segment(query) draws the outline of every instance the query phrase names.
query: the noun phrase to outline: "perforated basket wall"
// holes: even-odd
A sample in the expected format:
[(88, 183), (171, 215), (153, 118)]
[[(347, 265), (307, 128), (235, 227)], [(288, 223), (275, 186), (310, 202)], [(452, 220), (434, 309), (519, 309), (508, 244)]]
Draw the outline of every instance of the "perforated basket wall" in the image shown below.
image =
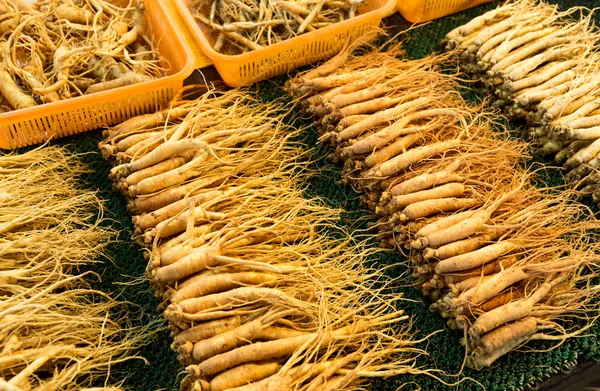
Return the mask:
[(488, 3), (495, 0), (397, 0), (397, 9), (405, 19), (413, 23), (429, 21), (486, 3)]

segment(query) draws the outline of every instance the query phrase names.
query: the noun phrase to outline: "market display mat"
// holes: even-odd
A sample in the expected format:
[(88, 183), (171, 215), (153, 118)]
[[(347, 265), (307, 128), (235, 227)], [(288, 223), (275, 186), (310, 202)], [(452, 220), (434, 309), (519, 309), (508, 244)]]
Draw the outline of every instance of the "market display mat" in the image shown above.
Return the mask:
[[(586, 384), (592, 384), (595, 374), (600, 377), (600, 368), (594, 361), (600, 359), (600, 326), (598, 322), (581, 337), (570, 339), (559, 345), (546, 342), (531, 342), (519, 351), (505, 355), (490, 368), (479, 371), (463, 368), (464, 349), (460, 344), (461, 333), (447, 329), (440, 315), (429, 312), (430, 302), (416, 289), (411, 287), (410, 272), (405, 258), (398, 251), (382, 255), (372, 261), (395, 266), (386, 269), (388, 274), (399, 278), (394, 289), (403, 293), (405, 300), (403, 306), (412, 320), (417, 340), (439, 330), (419, 346), (429, 353), (418, 357), (414, 365), (425, 368), (436, 368), (454, 376), (442, 377), (447, 384), (462, 382), (454, 386), (445, 385), (432, 377), (403, 375), (387, 379), (373, 381), (371, 390), (395, 390), (404, 385), (404, 390), (445, 390), (449, 389), (478, 390), (485, 388), (489, 391), (537, 389), (582, 389), (582, 379), (587, 379)], [(132, 241), (133, 227), (122, 196), (112, 190), (112, 182), (107, 178), (111, 166), (99, 155), (97, 144), (102, 138), (100, 130), (55, 141), (77, 152), (86, 154), (82, 157), (90, 170), (83, 178), (89, 187), (97, 190), (106, 203), (105, 216), (109, 217), (108, 222), (119, 234), (119, 241), (110, 247), (111, 259), (91, 267), (100, 276), (94, 287), (136, 304), (139, 308), (129, 314), (133, 323), (147, 323), (158, 317), (155, 310), (160, 301), (155, 298), (149, 284), (143, 279), (146, 264), (139, 246)], [(123, 385), (132, 390), (176, 390), (182, 377), (182, 367), (169, 347), (172, 340), (166, 327), (139, 353), (149, 364), (136, 360), (114, 366), (112, 373), (117, 378), (127, 377)], [(329, 152), (326, 146), (317, 143), (315, 130), (309, 127), (306, 131), (304, 141), (307, 148), (312, 148), (319, 175), (311, 179), (306, 196), (322, 196), (332, 207), (342, 207), (345, 211), (341, 224), (354, 229), (366, 229), (368, 222), (368, 212), (360, 206), (358, 196), (351, 189), (340, 184), (340, 169), (324, 159)], [(404, 43), (408, 58), (421, 58), (438, 50), (438, 44), (447, 32), (495, 6), (488, 4), (435, 21), (398, 36)], [(289, 77), (283, 76), (259, 83), (252, 88), (263, 101), (271, 101), (285, 95), (282, 86)], [(560, 169), (548, 168), (543, 175), (544, 182), (550, 186), (562, 184)], [(385, 20), (392, 32), (403, 30), (410, 26), (397, 14)], [(565, 1), (554, 2), (562, 8), (578, 5), (592, 8), (600, 6), (600, 1)], [(287, 117), (298, 126), (310, 126), (310, 119), (297, 119), (301, 116), (296, 110)], [(571, 381), (568, 385), (564, 382), (568, 372), (577, 373), (578, 383)], [(542, 157), (535, 157), (530, 164), (549, 163)], [(476, 101), (482, 97), (470, 92), (469, 99)], [(597, 213), (597, 209), (590, 201), (589, 206)], [(600, 21), (600, 15), (596, 12), (596, 22)], [(517, 136), (519, 123), (514, 128)]]

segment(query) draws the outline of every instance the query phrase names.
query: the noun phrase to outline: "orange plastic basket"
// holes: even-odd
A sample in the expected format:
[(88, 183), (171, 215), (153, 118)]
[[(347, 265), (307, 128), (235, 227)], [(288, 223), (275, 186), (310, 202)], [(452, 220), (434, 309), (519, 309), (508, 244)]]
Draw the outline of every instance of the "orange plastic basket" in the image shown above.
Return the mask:
[(277, 75), (284, 74), (293, 69), (331, 57), (340, 51), (347, 39), (356, 39), (367, 31), (371, 26), (378, 26), (383, 18), (395, 12), (396, 0), (366, 0), (366, 4), (359, 9), (359, 15), (351, 19), (277, 43), (267, 47), (238, 55), (227, 55), (219, 53), (213, 49), (215, 38), (206, 25), (194, 19), (189, 9), (190, 0), (174, 0), (176, 6), (195, 38), (199, 43), (205, 55), (210, 58), (225, 83), (234, 87), (248, 85)]
[(151, 33), (158, 50), (168, 63), (167, 76), (146, 82), (57, 102), (45, 104), (30, 108), (17, 110), (0, 114), (0, 148), (10, 149), (40, 143), (52, 138), (62, 137), (116, 124), (134, 116), (157, 110), (168, 103), (178, 89), (182, 88), (184, 80), (194, 71), (194, 55), (186, 42), (183, 34), (172, 16), (175, 11), (164, 4), (164, 0), (145, 0), (146, 16), (151, 27)]
[(397, 8), (401, 15), (408, 21), (413, 23), (430, 21), (451, 14), (486, 3), (493, 1), (494, 0), (397, 0)]

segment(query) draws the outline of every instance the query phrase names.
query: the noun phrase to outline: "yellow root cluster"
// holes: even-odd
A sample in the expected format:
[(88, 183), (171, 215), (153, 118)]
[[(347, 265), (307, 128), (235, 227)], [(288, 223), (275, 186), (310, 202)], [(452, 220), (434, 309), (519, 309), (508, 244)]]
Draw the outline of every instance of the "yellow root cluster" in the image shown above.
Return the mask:
[[(81, 189), (77, 177), (84, 169), (76, 158), (60, 148), (44, 147), (22, 154), (3, 155), (0, 159), (0, 389), (12, 391), (41, 390), (83, 390), (99, 382), (106, 383), (113, 365), (131, 358), (132, 351), (149, 335), (148, 330), (132, 329), (125, 331), (122, 324), (114, 320), (123, 317), (121, 304), (103, 293), (90, 289), (87, 280), (94, 277), (89, 273), (79, 274), (77, 267), (92, 262), (101, 255), (106, 244), (110, 242), (113, 233), (99, 225), (97, 214), (102, 205), (95, 193)], [(119, 384), (101, 390), (120, 390)]]
[(192, 0), (189, 6), (194, 18), (211, 30), (214, 38), (213, 49), (226, 54), (235, 55), (263, 48), (300, 35), (344, 21), (364, 12), (369, 6), (364, 0), (299, 0), (256, 1), (250, 0)]
[(538, 1), (510, 2), (480, 16), (450, 32), (446, 37), (443, 44), (444, 48), (458, 57), (461, 68), (474, 78), (483, 82), (496, 99), (494, 106), (501, 107), (510, 118), (525, 118), (529, 126), (529, 136), (540, 151), (553, 157), (566, 170), (565, 179), (583, 195), (592, 195), (594, 202), (600, 202), (599, 176), (597, 171), (600, 164), (600, 75), (598, 67), (598, 53), (596, 47), (600, 36), (592, 21), (592, 11), (574, 7), (565, 12), (558, 12), (556, 7)]
[(148, 33), (148, 24), (142, 0), (132, 0), (128, 3), (122, 4), (104, 0), (92, 0), (84, 2), (70, 0), (38, 1), (30, 4), (24, 0), (0, 0), (0, 112), (26, 108), (142, 82), (161, 76), (164, 65), (160, 63), (160, 57), (154, 49)]
[(379, 217), (373, 226), (383, 246), (408, 252), (415, 276), (423, 293), (435, 302), (430, 308), (447, 318), (450, 328), (465, 329), (469, 366), (476, 368), (488, 367), (499, 357), (532, 339), (562, 340), (585, 330), (562, 320), (580, 316), (594, 316), (589, 304), (598, 291), (590, 286), (593, 274), (584, 271), (597, 267), (600, 259), (594, 232), (600, 224), (596, 219), (584, 218), (588, 211), (580, 204), (571, 202), (572, 195), (534, 187), (535, 174), (520, 168), (527, 144), (510, 140), (505, 133), (492, 131), (491, 115), (479, 107), (469, 107), (460, 96), (455, 77), (438, 72), (437, 67), (445, 58), (431, 57), (414, 61), (403, 60), (401, 49), (392, 46), (387, 52), (374, 52), (361, 56), (352, 56), (352, 46), (336, 58), (289, 81), (286, 87), (306, 113), (314, 115), (323, 141), (327, 141), (336, 148), (331, 158), (344, 163), (343, 179), (362, 194), (363, 203)]
[(305, 198), (303, 182), (308, 174), (306, 152), (293, 139), (299, 132), (284, 125), (280, 106), (261, 104), (239, 89), (226, 92), (209, 91), (194, 99), (186, 99), (187, 90), (163, 112), (132, 119), (109, 131), (100, 147), (107, 158), (116, 160), (111, 173), (117, 188), (128, 197), (139, 242), (147, 246), (147, 275), (158, 297), (164, 300), (159, 309), (169, 324), (174, 341), (172, 346), (188, 373), (181, 385), (182, 390), (222, 390), (327, 389), (354, 390), (367, 378), (421, 371), (411, 366), (410, 359), (421, 353), (413, 347), (409, 334), (409, 321), (400, 308), (400, 297), (385, 292), (382, 273), (365, 265), (365, 258), (374, 251), (335, 227), (340, 212), (325, 205), (322, 200)]

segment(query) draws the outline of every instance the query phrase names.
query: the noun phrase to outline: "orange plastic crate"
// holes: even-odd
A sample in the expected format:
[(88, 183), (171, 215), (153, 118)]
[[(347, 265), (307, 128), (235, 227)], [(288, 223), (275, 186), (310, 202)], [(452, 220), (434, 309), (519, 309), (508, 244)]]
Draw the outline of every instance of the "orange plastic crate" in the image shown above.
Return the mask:
[(359, 15), (346, 21), (334, 24), (318, 30), (306, 33), (261, 49), (238, 55), (227, 55), (219, 53), (213, 49), (215, 38), (208, 27), (204, 24), (195, 20), (189, 10), (189, 0), (174, 0), (177, 8), (181, 14), (186, 24), (201, 47), (205, 55), (212, 60), (215, 67), (226, 84), (234, 87), (248, 85), (277, 75), (284, 74), (294, 69), (331, 57), (339, 52), (348, 38), (355, 39), (361, 36), (373, 26), (378, 26), (383, 18), (395, 12), (396, 0), (366, 0), (366, 5), (359, 8)]
[(420, 22), (424, 22), (436, 19), (479, 5), (493, 1), (494, 0), (397, 0), (397, 8), (401, 15), (407, 20), (414, 23)]
[(161, 0), (145, 0), (146, 13), (151, 29), (152, 36), (158, 50), (168, 63), (167, 76), (142, 83), (34, 107), (0, 114), (0, 148), (9, 149), (40, 143), (52, 138), (62, 137), (116, 124), (134, 116), (154, 111), (167, 104), (177, 90), (181, 88), (185, 79), (194, 71), (194, 56), (192, 50), (186, 43), (184, 34), (176, 24), (175, 11)]

